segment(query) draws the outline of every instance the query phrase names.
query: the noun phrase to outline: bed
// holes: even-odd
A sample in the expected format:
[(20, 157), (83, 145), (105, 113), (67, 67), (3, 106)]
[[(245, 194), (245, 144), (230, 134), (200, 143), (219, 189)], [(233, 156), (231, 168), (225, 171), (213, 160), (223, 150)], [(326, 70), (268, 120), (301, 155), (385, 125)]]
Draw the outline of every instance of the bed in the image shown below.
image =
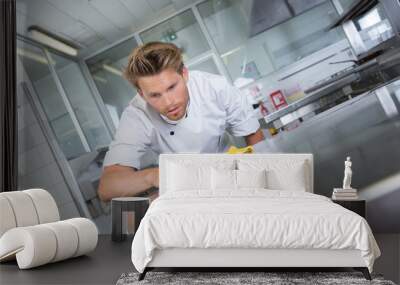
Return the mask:
[(350, 267), (362, 271), (366, 279), (370, 279), (374, 261), (379, 256), (380, 252), (366, 219), (332, 202), (328, 197), (313, 194), (313, 154), (162, 154), (159, 161), (160, 177), (160, 197), (153, 202), (139, 226), (132, 244), (132, 262), (140, 274), (139, 280), (143, 279), (148, 271), (156, 268), (211, 267), (236, 268), (242, 271), (246, 268), (295, 267)]

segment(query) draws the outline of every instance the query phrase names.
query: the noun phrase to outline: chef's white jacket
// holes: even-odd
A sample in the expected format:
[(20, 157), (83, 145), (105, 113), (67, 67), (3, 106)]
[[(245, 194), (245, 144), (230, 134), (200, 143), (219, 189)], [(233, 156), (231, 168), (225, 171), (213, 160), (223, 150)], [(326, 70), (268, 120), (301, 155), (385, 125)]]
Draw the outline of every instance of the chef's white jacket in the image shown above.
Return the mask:
[(150, 162), (147, 153), (157, 154), (149, 157), (157, 158), (159, 153), (178, 153), (182, 152), (201, 153), (216, 153), (224, 151), (227, 146), (223, 145), (222, 136), (226, 130), (234, 136), (246, 136), (256, 132), (260, 126), (247, 96), (241, 93), (239, 89), (229, 84), (223, 76), (197, 71), (190, 71), (187, 83), (189, 94), (189, 102), (186, 115), (178, 122), (172, 122), (163, 117), (149, 105), (138, 94), (134, 97), (123, 113), (115, 136), (105, 157), (104, 166), (116, 164), (142, 169), (151, 164), (158, 164), (158, 161)]

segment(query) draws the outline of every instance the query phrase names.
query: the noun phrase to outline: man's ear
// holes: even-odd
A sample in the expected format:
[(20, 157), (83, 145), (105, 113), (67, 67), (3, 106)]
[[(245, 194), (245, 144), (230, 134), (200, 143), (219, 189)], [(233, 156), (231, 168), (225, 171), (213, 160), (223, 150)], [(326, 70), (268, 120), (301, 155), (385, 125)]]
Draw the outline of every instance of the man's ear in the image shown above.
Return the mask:
[(144, 96), (142, 90), (137, 88), (137, 92), (143, 99)]
[(188, 67), (183, 66), (182, 69), (182, 75), (186, 83), (188, 81), (189, 77), (189, 72), (187, 68)]

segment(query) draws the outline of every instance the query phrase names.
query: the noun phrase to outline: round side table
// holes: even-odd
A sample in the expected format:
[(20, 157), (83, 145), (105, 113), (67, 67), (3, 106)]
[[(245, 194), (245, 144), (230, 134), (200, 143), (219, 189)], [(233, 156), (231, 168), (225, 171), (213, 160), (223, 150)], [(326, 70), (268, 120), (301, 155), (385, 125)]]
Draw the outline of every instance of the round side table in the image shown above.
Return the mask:
[[(117, 198), (113, 198), (111, 202), (112, 222), (112, 241), (122, 241), (126, 239), (128, 234), (132, 233), (134, 235), (137, 229), (149, 206), (149, 198), (143, 197), (121, 197)], [(133, 227), (134, 223), (134, 227), (133, 231), (128, 229)]]

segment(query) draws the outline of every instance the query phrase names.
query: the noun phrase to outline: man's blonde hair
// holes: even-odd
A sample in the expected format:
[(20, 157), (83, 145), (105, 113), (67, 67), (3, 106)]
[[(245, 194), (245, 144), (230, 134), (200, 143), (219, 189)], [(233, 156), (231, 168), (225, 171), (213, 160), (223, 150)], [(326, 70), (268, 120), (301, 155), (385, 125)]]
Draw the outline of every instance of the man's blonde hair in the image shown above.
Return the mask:
[(125, 78), (133, 84), (139, 90), (138, 81), (140, 77), (156, 75), (169, 68), (171, 68), (180, 74), (182, 74), (183, 64), (182, 54), (179, 48), (173, 44), (160, 42), (149, 42), (134, 49), (130, 55), (128, 60), (128, 64), (124, 72)]

